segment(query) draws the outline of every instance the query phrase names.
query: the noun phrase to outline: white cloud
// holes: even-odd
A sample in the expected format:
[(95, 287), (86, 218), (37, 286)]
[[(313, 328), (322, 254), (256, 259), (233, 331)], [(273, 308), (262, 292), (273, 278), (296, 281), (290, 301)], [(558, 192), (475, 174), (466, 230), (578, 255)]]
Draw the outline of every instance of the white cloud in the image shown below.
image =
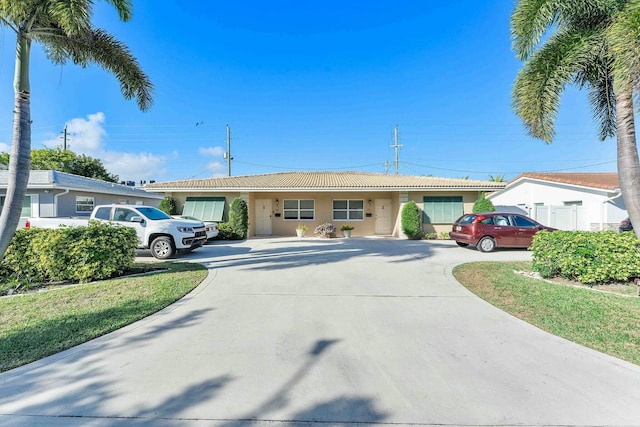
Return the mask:
[(218, 146), (216, 147), (201, 147), (199, 148), (199, 152), (201, 155), (213, 157), (221, 157), (223, 156), (225, 151), (223, 147)]
[(216, 158), (222, 158), (224, 154), (225, 150), (219, 146), (214, 147), (200, 147), (199, 150), (200, 155), (207, 157), (213, 157), (214, 159), (213, 161), (208, 161), (206, 168), (210, 172), (212, 177), (216, 177), (227, 176), (223, 173), (226, 168), (226, 164), (220, 160), (215, 160)]
[(72, 140), (69, 144), (69, 148), (76, 153), (89, 155), (92, 156), (100, 152), (103, 148), (103, 139), (107, 134), (103, 127), (105, 120), (105, 114), (99, 111), (98, 113), (89, 115), (87, 119), (79, 118), (74, 118), (66, 124), (68, 133), (72, 135)]
[(209, 162), (207, 165), (207, 170), (211, 171), (213, 173), (222, 172), (226, 167), (226, 165), (220, 162)]
[[(168, 172), (165, 166), (167, 160), (165, 156), (160, 156), (145, 152), (138, 153), (114, 151), (107, 150), (105, 140), (108, 134), (103, 127), (106, 119), (104, 113), (99, 112), (87, 116), (87, 118), (75, 118), (66, 123), (67, 130), (69, 135), (68, 142), (68, 148), (78, 154), (84, 154), (101, 160), (107, 170), (111, 173), (119, 176), (121, 180), (132, 180), (137, 182), (143, 180), (158, 180)], [(44, 146), (59, 146), (61, 140), (57, 138), (42, 142)]]
[(5, 143), (1, 142), (0, 143), (0, 152), (10, 153), (11, 147), (11, 146)]
[(119, 176), (121, 180), (133, 180), (137, 182), (141, 180), (157, 180), (166, 174), (167, 170), (165, 166), (167, 159), (163, 156), (159, 156), (149, 153), (104, 152), (101, 158), (106, 169), (110, 172)]

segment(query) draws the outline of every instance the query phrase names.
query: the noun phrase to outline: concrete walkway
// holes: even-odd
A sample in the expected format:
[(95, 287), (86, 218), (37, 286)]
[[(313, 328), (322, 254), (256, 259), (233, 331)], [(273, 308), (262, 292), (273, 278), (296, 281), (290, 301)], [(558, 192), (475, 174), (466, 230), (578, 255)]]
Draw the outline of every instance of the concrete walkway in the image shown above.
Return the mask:
[(391, 239), (307, 239), (281, 238), (232, 243), (219, 242), (192, 253), (186, 258), (206, 264), (211, 269), (208, 279), (187, 297), (159, 313), (116, 332), (38, 362), (0, 375), (0, 426), (31, 425), (268, 426), (419, 425), (640, 425), (640, 367), (559, 339), (510, 316), (475, 297), (452, 278), (452, 265), (473, 260), (530, 260), (529, 252), (508, 250), (485, 254), (444, 241), (406, 241)]

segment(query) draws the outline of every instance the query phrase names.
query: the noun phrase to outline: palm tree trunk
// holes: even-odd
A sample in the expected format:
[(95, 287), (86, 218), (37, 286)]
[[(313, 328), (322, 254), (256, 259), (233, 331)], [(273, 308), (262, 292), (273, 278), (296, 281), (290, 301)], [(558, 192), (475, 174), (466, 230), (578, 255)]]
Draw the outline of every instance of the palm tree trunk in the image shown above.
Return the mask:
[(634, 116), (633, 105), (633, 100), (631, 91), (620, 90), (616, 95), (617, 144), (617, 162), (620, 187), (622, 191), (622, 195), (630, 218), (633, 224), (636, 235), (640, 240), (640, 164), (636, 142)]
[(30, 167), (31, 131), (30, 100), (29, 65), (30, 47), (31, 41), (22, 33), (18, 33), (14, 82), (14, 120), (12, 146), (9, 167), (7, 193), (0, 217), (0, 258), (2, 258), (17, 228), (20, 219), (24, 197), (27, 189)]

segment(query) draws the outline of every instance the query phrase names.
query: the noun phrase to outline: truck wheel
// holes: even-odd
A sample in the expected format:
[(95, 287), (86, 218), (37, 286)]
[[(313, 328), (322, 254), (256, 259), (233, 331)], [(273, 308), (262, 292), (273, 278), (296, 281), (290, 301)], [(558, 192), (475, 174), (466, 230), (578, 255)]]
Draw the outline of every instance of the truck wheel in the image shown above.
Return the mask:
[(154, 239), (150, 247), (153, 256), (158, 259), (167, 259), (173, 257), (175, 254), (175, 250), (171, 238), (165, 236), (161, 236)]

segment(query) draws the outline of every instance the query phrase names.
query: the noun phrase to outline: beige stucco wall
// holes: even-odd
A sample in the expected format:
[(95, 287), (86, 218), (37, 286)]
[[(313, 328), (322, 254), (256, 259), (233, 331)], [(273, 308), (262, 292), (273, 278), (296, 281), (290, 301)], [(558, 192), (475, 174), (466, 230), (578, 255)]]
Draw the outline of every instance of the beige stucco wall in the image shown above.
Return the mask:
[[(272, 192), (268, 193), (251, 193), (249, 197), (249, 219), (250, 225), (249, 236), (256, 236), (255, 224), (256, 222), (255, 199), (271, 199), (272, 211), (272, 236), (296, 236), (295, 230), (298, 224), (303, 224), (308, 227), (307, 236), (313, 236), (313, 229), (324, 222), (333, 222), (338, 229), (337, 236), (343, 235), (339, 230), (342, 224), (348, 223), (356, 228), (352, 231), (352, 236), (360, 236), (375, 235), (375, 198), (392, 199), (392, 212), (398, 212), (397, 203), (393, 201), (395, 196), (390, 192), (344, 192), (322, 193), (294, 192)], [(284, 219), (283, 207), (285, 199), (315, 200), (315, 219), (307, 221), (289, 220)], [(364, 220), (334, 221), (332, 217), (333, 207), (333, 200), (364, 200)], [(279, 202), (276, 207), (276, 198)]]
[[(229, 193), (205, 192), (181, 193), (166, 193), (175, 199), (179, 214), (182, 210), (187, 196), (211, 196), (225, 197), (226, 201), (224, 221), (227, 221), (230, 204), (236, 198), (242, 198), (248, 202), (249, 228), (248, 235), (252, 237), (256, 236), (256, 200), (265, 199), (271, 201), (271, 223), (273, 236), (296, 236), (295, 230), (298, 224), (304, 224), (308, 227), (307, 236), (313, 236), (313, 231), (316, 226), (325, 222), (333, 222), (338, 229), (337, 236), (343, 235), (339, 230), (341, 224), (348, 223), (356, 227), (352, 232), (352, 236), (371, 236), (376, 234), (376, 199), (386, 199), (391, 200), (391, 235), (400, 236), (400, 216), (403, 200), (414, 200), (421, 210), (424, 196), (463, 196), (464, 213), (471, 212), (474, 202), (479, 198), (479, 192), (475, 191), (459, 192), (452, 191), (446, 192), (402, 192), (394, 191), (380, 192), (376, 191), (311, 193), (307, 192), (275, 192)], [(315, 201), (315, 219), (308, 221), (284, 220), (283, 208), (285, 199), (311, 199)], [(333, 200), (363, 200), (365, 216), (364, 220), (337, 221), (332, 218)], [(423, 224), (424, 233), (438, 233), (451, 231), (451, 224)]]

